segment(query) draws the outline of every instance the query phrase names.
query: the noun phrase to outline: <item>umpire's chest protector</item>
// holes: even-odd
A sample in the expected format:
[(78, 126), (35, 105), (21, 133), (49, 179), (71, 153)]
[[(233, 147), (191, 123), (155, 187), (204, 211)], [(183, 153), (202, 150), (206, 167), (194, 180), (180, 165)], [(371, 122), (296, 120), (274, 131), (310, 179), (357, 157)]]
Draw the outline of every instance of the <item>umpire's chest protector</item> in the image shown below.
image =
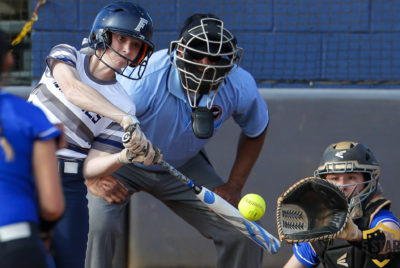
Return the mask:
[[(336, 240), (324, 241), (320, 241), (312, 242), (311, 244), (317, 255), (321, 263), (327, 268), (338, 268), (342, 267), (357, 268), (377, 268), (381, 267), (388, 268), (400, 268), (400, 259), (398, 255), (392, 259), (384, 266), (379, 266), (372, 261), (373, 257), (369, 255), (358, 246), (352, 244), (345, 240), (335, 239)], [(383, 198), (371, 206), (367, 206), (367, 208), (364, 212), (364, 216), (356, 222), (362, 231), (368, 229), (370, 220), (370, 216), (378, 212), (382, 207), (381, 205), (388, 201)], [(385, 257), (382, 261), (389, 257)], [(366, 226), (364, 229), (362, 225)]]

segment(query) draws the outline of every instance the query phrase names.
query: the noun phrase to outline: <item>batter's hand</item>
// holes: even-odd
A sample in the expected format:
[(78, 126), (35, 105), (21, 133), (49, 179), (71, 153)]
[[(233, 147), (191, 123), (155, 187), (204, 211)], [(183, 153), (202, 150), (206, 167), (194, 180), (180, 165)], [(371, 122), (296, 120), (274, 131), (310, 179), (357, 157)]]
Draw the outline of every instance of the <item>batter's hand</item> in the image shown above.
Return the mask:
[[(131, 150), (134, 154), (146, 153), (148, 150), (150, 154), (154, 154), (154, 150), (152, 148), (150, 141), (148, 140), (147, 139), (145, 135), (141, 130), (139, 124), (134, 124), (136, 125), (132, 125), (127, 128), (122, 140), (124, 147)], [(129, 139), (125, 137), (129, 136)]]
[(125, 131), (127, 131), (128, 127), (139, 123), (138, 119), (134, 116), (128, 114), (124, 116), (121, 121), (120, 124), (124, 130)]
[(122, 182), (117, 179), (110, 176), (99, 178), (85, 180), (85, 185), (86, 183), (88, 189), (92, 194), (102, 198), (106, 200), (107, 202), (112, 203), (120, 203), (125, 201), (129, 196), (128, 190)]
[(144, 165), (147, 166), (159, 163), (162, 159), (162, 155), (159, 149), (157, 148), (153, 148), (152, 144), (149, 144), (149, 149), (145, 152), (140, 153), (136, 154), (131, 151), (130, 149), (126, 149), (126, 148), (121, 151), (119, 155), (119, 159), (122, 163), (126, 164), (135, 163), (139, 163)]

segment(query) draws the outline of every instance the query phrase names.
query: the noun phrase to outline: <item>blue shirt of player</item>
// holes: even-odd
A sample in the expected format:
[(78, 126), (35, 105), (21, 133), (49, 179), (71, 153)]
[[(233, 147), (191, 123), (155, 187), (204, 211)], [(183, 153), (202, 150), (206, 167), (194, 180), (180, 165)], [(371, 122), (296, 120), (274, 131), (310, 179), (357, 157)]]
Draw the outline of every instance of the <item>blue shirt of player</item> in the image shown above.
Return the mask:
[(18, 222), (29, 221), (38, 223), (38, 204), (32, 166), (32, 159), (33, 143), (37, 140), (48, 140), (60, 136), (59, 130), (48, 121), (44, 114), (40, 109), (20, 98), (4, 92), (0, 92), (0, 123), (2, 130), (2, 134), (12, 147), (13, 155), (12, 159), (6, 159), (6, 152), (3, 146), (0, 147), (0, 226)]

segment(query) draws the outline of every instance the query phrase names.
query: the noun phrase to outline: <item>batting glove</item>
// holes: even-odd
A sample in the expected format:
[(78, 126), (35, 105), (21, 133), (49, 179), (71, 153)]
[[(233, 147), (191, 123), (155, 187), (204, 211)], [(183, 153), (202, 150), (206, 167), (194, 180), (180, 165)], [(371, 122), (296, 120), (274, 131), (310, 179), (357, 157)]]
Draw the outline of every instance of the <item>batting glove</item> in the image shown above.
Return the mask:
[(131, 125), (139, 124), (137, 123), (139, 123), (138, 119), (134, 116), (128, 114), (124, 116), (121, 121), (120, 124), (123, 128), (125, 132)]
[(150, 146), (151, 144), (149, 140), (148, 141), (145, 135), (141, 130), (138, 124), (137, 124), (133, 126), (135, 127), (128, 127), (124, 135), (129, 135), (130, 139), (124, 139), (123, 137), (123, 143), (124, 147), (130, 149), (133, 153), (138, 154), (145, 153), (148, 151), (154, 151)]
[(157, 148), (153, 148), (152, 144), (150, 142), (147, 151), (136, 154), (131, 151), (131, 150), (126, 148), (121, 151), (119, 155), (119, 161), (125, 164), (135, 163), (139, 163), (144, 165), (147, 166), (152, 165), (158, 163), (162, 160), (162, 155), (159, 149)]
[(128, 164), (132, 163), (134, 158), (135, 158), (136, 154), (135, 154), (131, 151), (130, 150), (125, 148), (119, 153), (118, 158), (121, 163)]

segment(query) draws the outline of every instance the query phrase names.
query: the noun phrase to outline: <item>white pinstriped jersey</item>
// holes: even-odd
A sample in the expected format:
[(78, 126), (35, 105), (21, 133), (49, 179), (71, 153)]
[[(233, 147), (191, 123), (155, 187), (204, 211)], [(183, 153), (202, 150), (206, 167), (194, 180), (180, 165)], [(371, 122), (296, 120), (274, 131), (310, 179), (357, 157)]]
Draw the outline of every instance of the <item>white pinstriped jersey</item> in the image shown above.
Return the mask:
[(49, 66), (53, 66), (54, 61), (61, 61), (75, 68), (80, 76), (81, 81), (95, 89), (117, 107), (129, 114), (135, 115), (135, 105), (117, 80), (109, 81), (103, 81), (96, 78), (89, 72), (89, 56), (81, 53), (71, 46), (63, 44), (54, 46), (46, 60), (47, 67), (39, 83), (32, 91), (28, 100), (38, 106), (43, 110), (50, 121), (55, 124), (60, 123), (64, 124), (64, 129), (68, 145), (67, 149), (58, 150), (57, 155), (62, 158), (67, 158), (82, 159), (86, 158), (88, 150), (91, 148), (110, 153), (116, 153), (122, 149), (121, 139), (123, 132), (121, 127), (110, 119), (95, 113), (86, 111), (68, 101), (52, 75)]

